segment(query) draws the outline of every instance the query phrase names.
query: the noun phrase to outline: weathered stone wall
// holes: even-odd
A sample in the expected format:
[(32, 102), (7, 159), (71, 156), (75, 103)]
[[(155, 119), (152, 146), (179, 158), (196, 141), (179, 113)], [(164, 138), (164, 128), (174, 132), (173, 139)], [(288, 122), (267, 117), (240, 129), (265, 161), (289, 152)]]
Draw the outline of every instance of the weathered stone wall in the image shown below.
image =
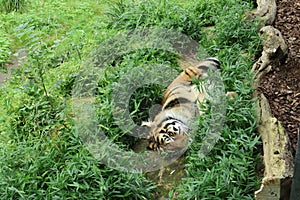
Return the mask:
[[(280, 122), (272, 115), (268, 101), (264, 94), (256, 92), (256, 96), (259, 102), (258, 113), (258, 120), (259, 124), (258, 131), (261, 137), (263, 144), (263, 161), (265, 168), (261, 186), (259, 190), (255, 192), (255, 198), (258, 200), (265, 200), (288, 199), (291, 181), (293, 174), (293, 158), (289, 146), (290, 145), (289, 140)], [(262, 20), (260, 31), (264, 39), (263, 45), (264, 45), (261, 56), (254, 65), (252, 69), (255, 75), (256, 80), (256, 84), (258, 84), (261, 78), (267, 73), (273, 70), (277, 67), (280, 67), (280, 60), (286, 56), (287, 52), (287, 46), (279, 30), (275, 29), (272, 25), (275, 19), (276, 13), (276, 4), (275, 0), (257, 0), (258, 8), (249, 15), (249, 17), (259, 16)], [(256, 88), (259, 85), (255, 85)]]

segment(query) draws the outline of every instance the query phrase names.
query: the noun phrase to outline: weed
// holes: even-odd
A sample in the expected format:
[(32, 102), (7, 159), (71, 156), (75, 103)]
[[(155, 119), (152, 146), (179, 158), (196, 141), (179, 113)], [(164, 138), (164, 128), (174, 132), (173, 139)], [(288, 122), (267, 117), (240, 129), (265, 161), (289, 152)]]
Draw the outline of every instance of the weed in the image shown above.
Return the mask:
[[(108, 13), (106, 12), (109, 18), (108, 24), (108, 28), (127, 29), (133, 29), (145, 27), (158, 26), (164, 28), (176, 30), (192, 37), (195, 39), (199, 39), (201, 37), (200, 32), (202, 26), (211, 24), (211, 21), (207, 22), (197, 15), (198, 13), (194, 12), (193, 7), (188, 7), (188, 9), (183, 9), (183, 4), (173, 0), (169, 1), (165, 0), (155, 1), (156, 0), (147, 1), (143, 0), (138, 2), (132, 1), (120, 1), (112, 6)], [(200, 12), (205, 10), (201, 10)]]
[[(101, 42), (121, 31), (154, 26), (160, 28), (172, 29), (187, 35), (200, 43), (210, 55), (219, 57), (222, 63), (221, 75), (227, 91), (235, 91), (239, 96), (233, 101), (228, 101), (226, 108), (226, 121), (220, 139), (209, 155), (200, 160), (198, 153), (203, 138), (209, 127), (209, 123), (204, 116), (211, 116), (209, 112), (199, 118), (199, 132), (186, 156), (186, 165), (187, 177), (173, 190), (169, 192), (169, 196), (178, 195), (178, 199), (251, 199), (258, 183), (255, 171), (255, 166), (258, 157), (254, 152), (259, 139), (256, 135), (255, 108), (252, 97), (252, 81), (251, 66), (260, 49), (260, 40), (256, 31), (257, 21), (243, 21), (243, 13), (252, 8), (245, 0), (230, 1), (214, 0), (196, 1), (162, 0), (140, 1), (124, 0), (108, 5), (103, 1), (74, 1), (46, 0), (31, 2), (24, 14), (10, 13), (0, 15), (0, 65), (7, 62), (11, 52), (17, 52), (20, 48), (26, 51), (26, 64), (20, 69), (15, 70), (9, 82), (0, 88), (0, 147), (0, 199), (156, 199), (153, 195), (155, 188), (154, 184), (139, 173), (133, 174), (117, 171), (99, 163), (85, 148), (75, 128), (71, 105), (71, 98), (74, 82), (92, 49), (99, 46)], [(121, 130), (113, 116), (112, 92), (118, 81), (126, 74), (147, 66), (157, 64), (179, 70), (175, 54), (157, 49), (146, 48), (124, 53), (105, 66), (97, 82), (96, 99), (96, 111), (98, 123), (106, 135), (122, 148), (129, 151), (137, 139), (126, 135), (130, 130)], [(131, 119), (137, 124), (149, 118), (149, 110), (153, 104), (158, 104), (165, 88), (158, 84), (152, 84), (137, 88), (130, 97), (129, 109)]]
[(9, 60), (11, 53), (10, 47), (11, 43), (11, 39), (7, 35), (0, 31), (0, 71), (6, 71), (5, 68), (4, 64), (9, 62)]
[(28, 0), (1, 0), (0, 5), (4, 8), (7, 13), (14, 11), (18, 11), (20, 12), (24, 11), (25, 8), (28, 2)]

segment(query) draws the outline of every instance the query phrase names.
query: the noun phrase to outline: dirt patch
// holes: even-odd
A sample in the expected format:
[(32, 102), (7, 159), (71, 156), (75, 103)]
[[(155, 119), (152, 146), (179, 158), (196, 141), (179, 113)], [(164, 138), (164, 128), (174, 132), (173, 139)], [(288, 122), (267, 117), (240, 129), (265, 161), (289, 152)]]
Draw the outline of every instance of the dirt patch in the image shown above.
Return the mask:
[(288, 46), (288, 54), (286, 59), (282, 61), (281, 66), (262, 77), (258, 90), (266, 96), (270, 104), (273, 115), (281, 122), (284, 127), (286, 132), (288, 135), (291, 142), (292, 154), (295, 155), (295, 153), (297, 142), (297, 134), (300, 121), (300, 0), (290, 1), (292, 0), (276, 0), (277, 8), (277, 15), (273, 26), (278, 29), (282, 34)]
[(6, 83), (4, 82), (10, 77), (12, 70), (22, 67), (26, 61), (26, 55), (25, 51), (21, 50), (19, 50), (17, 56), (11, 58), (11, 62), (5, 65), (7, 69), (6, 68), (7, 73), (1, 73), (0, 71), (0, 84)]

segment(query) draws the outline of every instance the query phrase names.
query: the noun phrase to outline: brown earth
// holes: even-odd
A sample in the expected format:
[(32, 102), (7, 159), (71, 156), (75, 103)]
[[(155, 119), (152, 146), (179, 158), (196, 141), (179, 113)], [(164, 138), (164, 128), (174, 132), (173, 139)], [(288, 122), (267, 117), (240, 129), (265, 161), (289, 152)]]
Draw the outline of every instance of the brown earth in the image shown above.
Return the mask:
[(295, 153), (297, 142), (297, 134), (300, 123), (300, 0), (276, 0), (277, 8), (277, 15), (273, 26), (281, 32), (288, 46), (288, 53), (287, 58), (283, 61), (279, 67), (262, 77), (258, 90), (264, 94), (269, 101), (273, 116), (275, 116), (282, 124), (291, 142), (291, 149), (293, 156)]

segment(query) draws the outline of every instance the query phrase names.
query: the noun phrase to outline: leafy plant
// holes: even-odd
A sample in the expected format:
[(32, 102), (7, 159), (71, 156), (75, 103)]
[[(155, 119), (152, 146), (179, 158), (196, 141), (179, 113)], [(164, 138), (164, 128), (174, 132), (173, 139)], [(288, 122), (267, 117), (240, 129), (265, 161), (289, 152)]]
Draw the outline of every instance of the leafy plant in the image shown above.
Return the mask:
[(1, 2), (0, 2), (2, 7), (4, 8), (6, 12), (18, 11), (23, 12), (28, 2), (28, 0), (1, 0)]
[[(131, 174), (117, 171), (100, 165), (98, 162), (84, 147), (74, 128), (74, 120), (68, 116), (69, 111), (69, 107), (59, 93), (48, 89), (47, 82), (45, 82), (45, 73), (48, 69), (36, 60), (34, 56), (40, 56), (44, 52), (37, 48), (39, 54), (30, 54), (29, 64), (39, 66), (39, 68), (27, 68), (24, 76), (23, 83), (18, 86), (18, 92), (13, 101), (7, 102), (9, 107), (5, 112), (11, 116), (6, 122), (7, 126), (2, 129), (10, 136), (11, 143), (4, 148), (9, 152), (2, 151), (0, 155), (3, 168), (1, 168), (1, 198), (5, 199), (10, 198), (21, 198), (25, 199), (36, 198), (44, 198), (93, 199), (117, 199), (128, 198), (133, 199), (150, 198), (154, 185), (139, 174)], [(13, 78), (10, 87), (13, 87), (13, 83), (20, 84)], [(13, 91), (7, 90), (8, 94)], [(136, 189), (142, 186), (141, 190)]]
[[(198, 152), (202, 139), (209, 127), (209, 123), (206, 119), (211, 113), (199, 118), (200, 130), (186, 156), (186, 167), (187, 177), (173, 190), (169, 192), (169, 197), (174, 196), (179, 199), (252, 199), (253, 192), (257, 187), (259, 179), (256, 177), (255, 168), (258, 158), (255, 152), (259, 139), (255, 133), (255, 103), (252, 98), (252, 81), (251, 66), (260, 49), (260, 40), (256, 31), (257, 21), (243, 21), (243, 14), (252, 8), (246, 1), (224, 1), (220, 0), (190, 1), (167, 0), (153, 1), (140, 1), (124, 0), (108, 5), (104, 1), (74, 1), (47, 0), (30, 2), (34, 6), (30, 7), (22, 14), (13, 12), (0, 15), (0, 62), (2, 66), (9, 60), (10, 53), (23, 49), (27, 53), (25, 66), (14, 71), (10, 81), (0, 87), (0, 199), (9, 199), (156, 199), (154, 182), (147, 180), (141, 173), (131, 174), (111, 169), (99, 163), (85, 148), (75, 129), (74, 118), (72, 111), (71, 98), (74, 83), (81, 69), (93, 48), (98, 47), (101, 42), (117, 34), (121, 31), (147, 27), (155, 27), (171, 29), (181, 32), (199, 42), (210, 55), (219, 57), (222, 64), (221, 75), (227, 91), (234, 91), (238, 94), (234, 101), (228, 101), (226, 105), (226, 121), (220, 138), (214, 149), (203, 159), (199, 159)], [(130, 137), (116, 124), (112, 112), (112, 89), (123, 76), (136, 68), (158, 63), (178, 70), (177, 55), (159, 49), (145, 48), (123, 54), (105, 66), (97, 83), (96, 100), (97, 120), (107, 136), (122, 148), (130, 150), (137, 138)], [(153, 104), (159, 104), (164, 88), (160, 85), (152, 84), (138, 88), (131, 96), (129, 105), (130, 115), (136, 124), (149, 118), (149, 110)], [(18, 1), (25, 7), (28, 1)]]
[(1, 70), (5, 70), (6, 71), (4, 68), (4, 64), (8, 62), (11, 54), (10, 46), (11, 44), (11, 39), (4, 33), (0, 31), (0, 68)]
[(211, 24), (213, 22), (206, 22), (202, 20), (203, 18), (199, 17), (195, 11), (194, 13), (193, 7), (186, 6), (187, 10), (183, 8), (185, 3), (182, 3), (178, 1), (171, 0), (171, 1), (166, 0), (154, 1), (156, 0), (147, 1), (143, 0), (138, 2), (133, 1), (119, 1), (115, 4), (112, 5), (110, 10), (106, 12), (108, 19), (108, 28), (125, 29), (132, 29), (146, 27), (157, 26), (175, 30), (177, 30), (194, 38), (194, 39), (198, 39), (201, 37), (200, 32), (202, 26)]

